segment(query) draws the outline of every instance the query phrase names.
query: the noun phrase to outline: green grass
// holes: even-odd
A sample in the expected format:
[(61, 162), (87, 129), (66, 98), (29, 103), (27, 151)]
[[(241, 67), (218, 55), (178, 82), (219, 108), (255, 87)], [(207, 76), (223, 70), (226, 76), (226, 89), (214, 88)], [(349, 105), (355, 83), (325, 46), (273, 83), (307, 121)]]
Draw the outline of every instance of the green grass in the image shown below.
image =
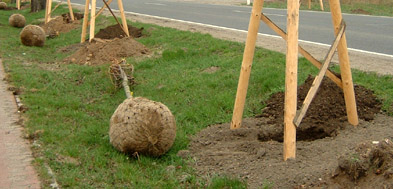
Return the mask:
[[(373, 4), (357, 3), (354, 3), (350, 4), (343, 4), (341, 5), (341, 9), (343, 13), (356, 14), (367, 14), (377, 16), (388, 16), (392, 17), (393, 15), (393, 3), (389, 4), (381, 5)], [(300, 6), (300, 10), (306, 10), (321, 11), (321, 6), (320, 8), (319, 0), (313, 0), (311, 4), (311, 9), (308, 9), (308, 2), (303, 0)], [(264, 7), (269, 8), (275, 8), (286, 9), (287, 7), (286, 1), (276, 1), (272, 2), (264, 2)], [(330, 7), (328, 2), (324, 0), (324, 11), (326, 12), (330, 12)]]
[[(174, 146), (167, 154), (159, 158), (154, 158), (143, 156), (136, 158), (117, 152), (109, 143), (108, 131), (110, 118), (116, 108), (126, 98), (123, 90), (114, 88), (107, 74), (109, 64), (97, 66), (87, 66), (61, 63), (68, 54), (62, 53), (57, 49), (80, 42), (80, 29), (64, 34), (54, 39), (47, 40), (43, 48), (22, 46), (19, 40), (20, 29), (8, 26), (8, 17), (16, 11), (0, 11), (0, 53), (13, 85), (23, 89), (21, 100), (30, 108), (24, 115), (27, 119), (25, 125), (29, 134), (39, 130), (45, 131), (36, 140), (34, 150), (37, 158), (35, 162), (43, 178), (45, 188), (49, 186), (50, 178), (45, 171), (45, 162), (52, 168), (61, 187), (83, 188), (246, 188), (245, 182), (226, 176), (198, 177), (186, 161), (176, 156), (178, 151), (187, 148), (190, 137), (209, 125), (230, 121), (234, 102), (242, 57), (244, 44), (216, 39), (209, 35), (182, 31), (141, 23), (129, 23), (137, 27), (143, 27), (149, 32), (149, 36), (137, 39), (157, 54), (151, 58), (128, 58), (127, 61), (135, 66), (136, 85), (131, 87), (135, 96), (141, 96), (166, 104), (176, 118), (177, 134)], [(285, 56), (279, 53), (257, 48), (246, 103), (245, 116), (249, 117), (260, 113), (264, 105), (260, 102), (265, 100), (273, 93), (284, 90)], [(392, 116), (393, 88), (393, 78), (389, 76), (380, 77), (376, 75), (354, 71), (354, 81), (374, 90), (384, 103), (384, 109)], [(318, 71), (302, 57), (299, 62), (299, 82), (304, 81), (308, 74), (314, 74)], [(27, 23), (37, 23), (37, 19), (43, 18), (43, 12), (31, 13), (27, 10), (18, 11), (27, 18)], [(97, 21), (97, 30), (107, 25), (115, 23), (113, 18), (100, 17)], [(217, 66), (221, 69), (214, 73), (206, 73), (202, 71), (212, 66)], [(59, 8), (54, 14), (66, 12), (66, 8)], [(176, 169), (167, 169), (174, 166)]]

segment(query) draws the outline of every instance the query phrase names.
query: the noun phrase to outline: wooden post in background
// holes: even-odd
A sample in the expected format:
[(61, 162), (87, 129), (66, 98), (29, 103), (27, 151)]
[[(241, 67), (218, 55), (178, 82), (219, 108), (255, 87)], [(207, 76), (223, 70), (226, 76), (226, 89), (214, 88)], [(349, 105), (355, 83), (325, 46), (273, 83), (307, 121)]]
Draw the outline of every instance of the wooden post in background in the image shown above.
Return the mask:
[(86, 38), (86, 34), (88, 23), (89, 8), (90, 0), (86, 0), (85, 4), (84, 17), (82, 27), (81, 42), (81, 43), (85, 42)]
[(74, 16), (71, 4), (70, 0), (67, 0), (67, 2), (69, 10), (71, 20), (74, 21)]
[(121, 14), (122, 24), (126, 34), (127, 34), (127, 37), (131, 36), (129, 34), (129, 32), (128, 27), (125, 16), (124, 12), (123, 3), (122, 5), (122, 0), (118, 0), (118, 6)]
[(323, 2), (323, 0), (319, 0), (321, 10), (324, 11)]
[(16, 7), (19, 11), (20, 10), (20, 6), (21, 0), (16, 0)]
[(46, 24), (50, 21), (50, 17), (52, 6), (52, 0), (46, 0), (46, 4), (45, 15), (45, 24)]
[(295, 158), (296, 154), (296, 128), (293, 122), (296, 113), (297, 105), (297, 80), (298, 58), (298, 34), (299, 12), (299, 0), (287, 0), (287, 34), (288, 38), (287, 43), (286, 62), (285, 83), (285, 96), (284, 119), (284, 160), (287, 160), (289, 158)]
[(311, 0), (308, 0), (308, 9), (311, 9)]
[(241, 69), (238, 85), (234, 108), (230, 129), (235, 129), (241, 127), (242, 117), (244, 109), (245, 102), (249, 81), (251, 70), (255, 49), (256, 42), (259, 28), (260, 24), (261, 14), (263, 6), (264, 0), (254, 0), (249, 24), (247, 37), (244, 51)]
[(91, 9), (90, 24), (90, 32), (89, 37), (89, 41), (90, 43), (93, 38), (94, 38), (95, 34), (95, 18), (96, 4), (96, 0), (92, 0), (91, 3), (92, 1), (91, 5), (92, 3)]
[[(337, 49), (338, 53), (343, 88), (345, 102), (347, 115), (349, 123), (355, 126), (359, 124), (358, 117), (354, 89), (352, 78), (347, 47), (346, 37), (344, 32)], [(332, 18), (335, 34), (336, 36), (339, 31), (342, 18), (341, 9), (339, 0), (329, 0), (331, 15), (332, 13)]]

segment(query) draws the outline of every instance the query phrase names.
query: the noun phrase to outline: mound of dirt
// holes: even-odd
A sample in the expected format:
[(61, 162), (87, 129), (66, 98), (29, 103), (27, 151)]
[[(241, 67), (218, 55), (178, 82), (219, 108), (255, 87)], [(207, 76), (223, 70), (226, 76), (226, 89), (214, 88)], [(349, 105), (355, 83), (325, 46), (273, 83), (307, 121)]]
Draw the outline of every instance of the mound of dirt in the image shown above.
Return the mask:
[(70, 17), (69, 13), (65, 14), (61, 15), (63, 16), (58, 16), (52, 19), (46, 24), (40, 24), (40, 26), (44, 29), (47, 36), (54, 37), (58, 36), (61, 33), (66, 33), (70, 31), (79, 27), (80, 27), (81, 24), (79, 20), (83, 18), (83, 15), (78, 13), (74, 13), (75, 18), (76, 20), (72, 22), (70, 18)]
[[(312, 106), (320, 109), (308, 109), (312, 114), (307, 115), (300, 127), (307, 127), (307, 120), (311, 128), (319, 127), (319, 129), (309, 129), (307, 134), (302, 134), (303, 130), (299, 130), (297, 134), (308, 136), (296, 142), (297, 150), (296, 159), (283, 160), (283, 143), (281, 142), (283, 133), (283, 125), (280, 117), (283, 111), (283, 95), (275, 94), (268, 102), (268, 108), (264, 110), (264, 116), (244, 119), (241, 128), (234, 130), (230, 130), (230, 123), (210, 126), (193, 137), (188, 150), (179, 151), (178, 156), (193, 159), (189, 163), (197, 170), (198, 175), (225, 175), (245, 180), (250, 188), (295, 188), (329, 186), (329, 180), (339, 164), (338, 157), (352, 151), (356, 144), (386, 139), (393, 140), (393, 118), (380, 114), (375, 115), (370, 112), (379, 112), (380, 103), (375, 98), (372, 92), (360, 86), (356, 86), (358, 108), (361, 119), (359, 125), (355, 127), (347, 123), (344, 103), (340, 105), (342, 96), (341, 90), (328, 80), (325, 80), (316, 97), (321, 99), (314, 99)], [(304, 85), (299, 88), (299, 96), (303, 99), (313, 79), (309, 78)], [(270, 135), (275, 136), (281, 135), (281, 139), (266, 140)], [(335, 134), (322, 137), (321, 132), (330, 131)], [(360, 186), (366, 188), (372, 186), (365, 184)], [(370, 116), (365, 116), (368, 109)], [(320, 135), (320, 137), (313, 137), (313, 135)], [(328, 117), (335, 114), (334, 118)], [(332, 113), (326, 113), (327, 109)], [(390, 159), (386, 161), (393, 163)], [(340, 114), (337, 110), (342, 110)]]
[[(328, 137), (336, 136), (339, 129), (343, 127), (347, 119), (344, 97), (342, 90), (334, 83), (330, 79), (324, 78), (318, 92), (310, 105), (306, 115), (299, 126), (297, 133), (297, 140), (313, 140)], [(283, 138), (284, 100), (284, 92), (280, 92), (272, 95), (270, 99), (266, 103), (267, 105), (260, 116), (269, 118), (269, 124), (272, 124), (271, 128), (261, 132), (259, 136), (261, 141), (274, 140), (282, 142)], [(368, 121), (373, 120), (376, 113), (380, 112), (381, 106), (381, 102), (376, 97), (372, 91), (361, 86), (355, 85), (355, 93), (359, 118)], [(297, 109), (299, 110), (315, 78), (309, 75), (304, 84), (298, 87), (298, 94)]]
[(328, 185), (335, 188), (354, 188), (368, 186), (373, 186), (373, 188), (393, 188), (393, 142), (388, 139), (380, 141), (365, 142), (358, 145), (356, 149), (340, 157), (337, 169), (332, 175), (332, 177), (323, 185)]
[[(127, 36), (118, 24), (115, 25), (109, 26), (103, 29), (99, 29), (101, 30), (95, 35), (96, 38), (107, 39), (122, 38)], [(143, 26), (142, 28), (137, 28), (133, 26), (129, 25), (128, 24), (128, 29), (130, 36), (130, 37), (137, 38), (142, 37), (142, 31), (144, 30)]]
[(66, 62), (69, 62), (79, 64), (96, 65), (108, 63), (112, 61), (127, 57), (136, 56), (141, 56), (146, 55), (150, 53), (148, 48), (147, 48), (142, 44), (138, 42), (131, 38), (125, 38), (121, 39), (117, 38), (113, 40), (104, 40), (94, 38), (91, 43), (87, 42), (80, 46), (78, 50), (72, 55), (65, 59)]

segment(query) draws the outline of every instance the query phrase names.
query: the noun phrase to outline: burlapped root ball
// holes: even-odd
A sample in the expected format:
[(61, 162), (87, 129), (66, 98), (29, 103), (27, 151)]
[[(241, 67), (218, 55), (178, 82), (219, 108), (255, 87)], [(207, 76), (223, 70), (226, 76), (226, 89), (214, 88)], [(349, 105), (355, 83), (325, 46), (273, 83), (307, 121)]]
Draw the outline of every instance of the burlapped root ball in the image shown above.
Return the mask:
[(146, 99), (141, 97), (131, 98), (127, 99), (121, 104), (118, 107), (112, 116), (110, 122), (110, 128), (109, 132), (110, 142), (117, 150), (129, 154), (133, 154), (135, 153), (153, 156), (159, 156), (165, 154), (172, 146), (176, 136), (176, 128), (175, 119), (171, 112), (164, 104)]
[(0, 10), (5, 9), (6, 9), (7, 5), (5, 2), (0, 2)]
[(11, 26), (21, 28), (25, 26), (26, 21), (24, 16), (20, 14), (12, 14), (9, 19), (9, 23)]
[(41, 47), (44, 46), (45, 40), (46, 34), (45, 36), (45, 31), (40, 27), (36, 25), (26, 25), (28, 26), (24, 27), (20, 34), (20, 36), (22, 44), (26, 45), (27, 46), (37, 46)]

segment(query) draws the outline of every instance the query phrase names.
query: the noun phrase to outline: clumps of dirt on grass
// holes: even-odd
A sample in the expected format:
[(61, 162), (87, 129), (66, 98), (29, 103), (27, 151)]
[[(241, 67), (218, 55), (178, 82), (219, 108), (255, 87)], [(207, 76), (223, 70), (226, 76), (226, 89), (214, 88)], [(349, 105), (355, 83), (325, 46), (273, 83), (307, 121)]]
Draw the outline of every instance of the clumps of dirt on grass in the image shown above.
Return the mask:
[(94, 38), (91, 43), (86, 42), (80, 46), (78, 50), (67, 58), (65, 60), (66, 62), (79, 64), (90, 65), (98, 65), (107, 63), (127, 57), (135, 57), (142, 56), (150, 54), (149, 49), (142, 44), (133, 39), (129, 37), (120, 39), (118, 38), (111, 40), (106, 40)]
[(69, 32), (74, 29), (78, 28), (81, 24), (80, 19), (84, 18), (83, 17), (83, 15), (79, 13), (74, 13), (74, 16), (75, 20), (73, 21), (71, 21), (69, 12), (66, 14), (61, 15), (63, 16), (58, 16), (52, 19), (46, 24), (43, 23), (39, 25), (44, 29), (47, 36), (54, 37), (58, 36), (61, 33), (65, 33)]
[[(344, 124), (347, 119), (344, 95), (342, 89), (340, 88), (328, 78), (325, 77), (319, 89), (297, 131), (297, 140), (313, 140), (328, 137), (336, 136), (339, 129), (343, 128)], [(267, 105), (260, 116), (268, 118), (271, 125), (268, 129), (260, 133), (259, 138), (261, 141), (274, 140), (282, 142), (283, 140), (284, 99), (285, 97), (284, 92), (278, 92), (280, 93), (273, 94), (269, 100), (265, 102)], [(359, 85), (355, 85), (355, 92), (358, 114), (359, 118), (368, 121), (374, 120), (374, 115), (380, 112), (382, 104), (373, 93), (374, 92)], [(300, 109), (307, 94), (315, 78), (309, 75), (304, 84), (298, 87), (298, 94), (297, 109)]]
[[(126, 37), (126, 34), (118, 24), (114, 25), (112, 25), (102, 29), (95, 35), (96, 38), (107, 39), (122, 38)], [(142, 31), (143, 33), (144, 28), (137, 28), (131, 25), (128, 25), (128, 30), (131, 38), (138, 38), (143, 36)]]
[(357, 146), (355, 150), (348, 152), (340, 157), (338, 163), (338, 167), (332, 175), (331, 179), (324, 184), (336, 188), (354, 188), (361, 187), (386, 188), (393, 188), (393, 142), (388, 139), (380, 141), (371, 141), (362, 143)]

